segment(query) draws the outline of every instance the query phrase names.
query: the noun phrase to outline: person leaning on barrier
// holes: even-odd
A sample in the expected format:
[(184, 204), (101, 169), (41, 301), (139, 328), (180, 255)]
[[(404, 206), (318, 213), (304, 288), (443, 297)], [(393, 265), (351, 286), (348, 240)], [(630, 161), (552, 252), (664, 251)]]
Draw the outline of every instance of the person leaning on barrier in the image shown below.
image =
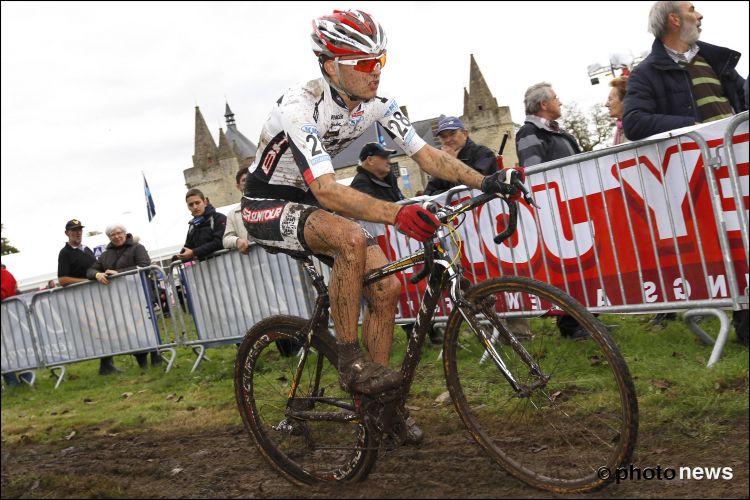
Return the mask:
[[(562, 103), (549, 83), (541, 82), (528, 88), (524, 97), (524, 103), (526, 115), (525, 123), (516, 134), (516, 144), (519, 164), (523, 168), (575, 155), (581, 152), (579, 147), (573, 136), (561, 129), (556, 121), (562, 116)], [(577, 323), (574, 319), (567, 315), (557, 316), (557, 325), (563, 337), (583, 340), (589, 338), (588, 332)], [(508, 325), (511, 330), (520, 326), (509, 321)], [(523, 320), (526, 325), (526, 333), (530, 334), (528, 323)]]
[[(121, 223), (112, 223), (105, 228), (105, 234), (111, 240), (99, 258), (87, 271), (86, 275), (88, 279), (97, 281), (103, 285), (109, 285), (109, 277), (115, 274), (132, 270), (139, 267), (143, 268), (151, 265), (150, 258), (144, 246), (134, 242), (134, 238)], [(148, 369), (148, 353), (140, 353), (135, 355), (141, 369)], [(154, 350), (151, 354), (152, 366), (158, 366), (162, 364), (160, 356)]]
[(626, 87), (628, 76), (621, 76), (610, 81), (608, 86), (612, 87), (605, 105), (609, 110), (609, 117), (616, 119), (616, 130), (614, 138), (613, 145), (623, 144), (629, 141), (622, 130), (623, 103), (626, 92)]
[[(250, 244), (248, 235), (243, 223), (241, 202), (229, 211), (227, 216), (226, 229), (222, 238), (223, 247), (227, 249), (236, 248), (242, 253), (246, 255), (249, 253)], [(236, 188), (242, 193), (248, 172), (248, 168), (246, 167), (239, 170), (236, 175)]]
[[(461, 120), (456, 117), (446, 117), (438, 123), (437, 135), (443, 145), (442, 151), (459, 160), (468, 166), (485, 176), (491, 175), (499, 170), (494, 152), (486, 146), (477, 144), (469, 138), (469, 134)], [(432, 176), (423, 193), (430, 196), (440, 194), (449, 190), (458, 184), (450, 182)]]
[(650, 55), (633, 70), (629, 77), (624, 105), (623, 127), (626, 134), (631, 140), (639, 140), (662, 132), (721, 119), (746, 110), (744, 80), (735, 69), (741, 54), (733, 50), (699, 41), (703, 16), (697, 12), (691, 2), (659, 1), (651, 7), (648, 22), (648, 31), (655, 36)]
[(397, 151), (387, 149), (378, 142), (367, 142), (360, 151), (357, 172), (350, 186), (351, 188), (381, 200), (395, 202), (405, 199), (398, 186), (397, 181), (390, 166), (390, 156)]
[(216, 211), (214, 207), (210, 204), (199, 189), (190, 189), (186, 195), (187, 206), (194, 218), (189, 222), (189, 228), (184, 247), (178, 256), (184, 263), (194, 259), (203, 260), (211, 254), (223, 248), (223, 236), (225, 231), (227, 219), (224, 215)]
[[(1, 292), (0, 293), (0, 301), (17, 295), (17, 283), (14, 277), (6, 268), (5, 264), (1, 264), (0, 283)], [(18, 377), (15, 373), (7, 373), (2, 375), (8, 387), (19, 386), (21, 385)], [(21, 378), (29, 382), (31, 381), (31, 374), (22, 374)]]
[(520, 167), (527, 168), (534, 165), (575, 155), (581, 152), (576, 140), (569, 134), (560, 128), (556, 120), (562, 116), (562, 104), (551, 85), (545, 81), (528, 87), (524, 97), (525, 111), (526, 115), (524, 124), (516, 134), (516, 144)]
[[(87, 274), (88, 269), (97, 261), (91, 249), (82, 244), (83, 227), (79, 220), (74, 219), (67, 222), (65, 230), (68, 241), (59, 254), (58, 261), (58, 281), (62, 287), (81, 282), (88, 281)], [(124, 371), (115, 367), (113, 357), (101, 357), (99, 375), (106, 375), (123, 372)]]

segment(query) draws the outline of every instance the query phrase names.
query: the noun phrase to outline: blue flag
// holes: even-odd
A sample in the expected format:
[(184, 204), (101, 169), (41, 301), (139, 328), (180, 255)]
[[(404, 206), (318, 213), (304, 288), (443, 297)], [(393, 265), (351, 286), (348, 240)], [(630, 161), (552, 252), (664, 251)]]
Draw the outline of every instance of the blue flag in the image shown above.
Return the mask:
[(149, 187), (145, 178), (145, 175), (143, 175), (144, 183), (144, 188), (146, 200), (149, 221), (150, 223), (155, 215), (155, 208), (154, 204)]
[(376, 123), (376, 129), (379, 143), (384, 147), (386, 147), (386, 143), (379, 123), (377, 121)]

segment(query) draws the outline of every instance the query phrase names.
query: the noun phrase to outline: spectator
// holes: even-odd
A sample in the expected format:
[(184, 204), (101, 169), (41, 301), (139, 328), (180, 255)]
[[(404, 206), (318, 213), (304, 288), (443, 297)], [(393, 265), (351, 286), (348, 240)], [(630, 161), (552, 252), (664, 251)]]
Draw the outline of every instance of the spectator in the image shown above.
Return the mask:
[[(516, 144), (519, 161), (519, 165), (524, 168), (570, 156), (580, 153), (580, 149), (574, 138), (559, 127), (556, 121), (562, 116), (561, 108), (562, 104), (549, 83), (542, 82), (528, 88), (524, 97), (525, 112), (526, 114), (525, 123), (516, 134)], [(590, 335), (570, 316), (557, 316), (557, 324), (562, 336), (577, 339), (586, 339)], [(516, 330), (519, 326), (508, 323), (512, 330)], [(525, 332), (530, 333), (527, 322)]]
[(574, 155), (580, 153), (580, 149), (574, 138), (559, 127), (556, 120), (562, 116), (561, 108), (562, 104), (549, 83), (542, 82), (528, 88), (524, 97), (524, 101), (526, 116), (524, 125), (520, 128), (516, 135), (516, 142), (519, 164), (522, 168)]
[(1, 264), (1, 271), (0, 280), (1, 296), (0, 300), (4, 300), (7, 298), (12, 297), (17, 295), (17, 291), (16, 289), (17, 285), (16, 281), (14, 277), (6, 268), (5, 264)]
[[(461, 120), (455, 117), (445, 117), (438, 123), (437, 135), (443, 145), (442, 150), (451, 156), (458, 159), (473, 169), (486, 176), (498, 171), (495, 153), (488, 147), (476, 144), (469, 138), (469, 134)], [(424, 194), (431, 196), (444, 193), (458, 184), (432, 177), (425, 188)]]
[(747, 109), (743, 87), (746, 81), (734, 70), (741, 54), (732, 50), (698, 41), (700, 34), (703, 16), (697, 12), (691, 2), (658, 1), (651, 8), (648, 21), (648, 31), (655, 36), (650, 55), (633, 70), (629, 78), (624, 105), (623, 127), (626, 134), (631, 140), (638, 140), (663, 132), (725, 118)]
[(629, 141), (622, 132), (623, 101), (625, 97), (627, 80), (628, 76), (621, 76), (610, 81), (608, 86), (612, 87), (605, 105), (609, 110), (609, 118), (616, 118), (616, 130), (614, 138), (613, 145), (623, 144)]
[[(248, 235), (243, 223), (241, 211), (241, 204), (239, 204), (231, 209), (227, 217), (226, 229), (223, 238), (223, 247), (227, 249), (236, 248), (243, 254), (248, 254), (250, 246)], [(236, 188), (242, 193), (244, 189), (245, 182), (248, 172), (248, 168), (246, 167), (239, 170), (236, 175)]]
[(396, 178), (390, 167), (390, 155), (395, 154), (395, 150), (386, 149), (378, 142), (367, 142), (360, 151), (357, 170), (357, 174), (349, 187), (378, 199), (391, 202), (395, 202), (405, 199), (398, 187)]
[[(17, 295), (17, 284), (14, 277), (6, 268), (5, 264), (0, 264), (0, 286), (1, 290), (0, 295), (0, 301)], [(18, 377), (15, 373), (8, 373), (3, 374), (3, 378), (9, 387), (22, 385), (21, 384)], [(30, 383), (32, 379), (30, 374), (23, 373), (21, 378)]]
[[(58, 278), (60, 285), (64, 287), (77, 283), (87, 281), (87, 272), (90, 267), (94, 265), (96, 258), (91, 249), (82, 244), (82, 232), (83, 227), (79, 220), (74, 219), (67, 222), (65, 232), (69, 239), (64, 248), (60, 251), (58, 259)], [(113, 357), (105, 357), (100, 359), (100, 366), (99, 375), (105, 375), (124, 372), (116, 367), (115, 368)]]
[[(97, 281), (103, 285), (109, 285), (109, 277), (120, 272), (130, 271), (139, 267), (150, 267), (150, 259), (145, 247), (139, 243), (135, 243), (132, 234), (128, 233), (124, 225), (116, 222), (105, 227), (105, 233), (110, 241), (99, 258), (88, 270), (86, 274), (88, 279)], [(139, 353), (135, 355), (141, 369), (148, 369), (148, 353)], [(152, 367), (161, 365), (161, 357), (155, 352), (151, 352)]]
[(186, 203), (193, 216), (189, 224), (189, 229), (184, 247), (178, 256), (184, 263), (193, 259), (203, 260), (211, 254), (223, 248), (222, 240), (226, 226), (226, 216), (216, 211), (214, 207), (210, 204), (199, 189), (190, 189), (186, 195)]

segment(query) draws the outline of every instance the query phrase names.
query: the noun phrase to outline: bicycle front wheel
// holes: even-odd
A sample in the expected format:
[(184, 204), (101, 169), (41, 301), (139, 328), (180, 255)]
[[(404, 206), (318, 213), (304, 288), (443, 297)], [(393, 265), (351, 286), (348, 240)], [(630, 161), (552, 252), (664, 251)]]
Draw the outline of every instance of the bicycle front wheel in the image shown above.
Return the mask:
[[(303, 330), (307, 322), (301, 318), (289, 316), (273, 316), (258, 323), (248, 332), (239, 347), (235, 368), (235, 395), (244, 424), (261, 453), (282, 476), (298, 485), (313, 484), (319, 482), (348, 480), (355, 481), (365, 479), (377, 459), (377, 445), (365, 425), (357, 421), (339, 421), (325, 420), (326, 415), (354, 415), (347, 407), (352, 408), (355, 404), (353, 397), (340, 389), (338, 380), (336, 340), (327, 332), (313, 335), (307, 358), (300, 368), (300, 353), (292, 345), (304, 345)], [(290, 399), (290, 389), (299, 366), (301, 375), (294, 397)]]
[[(638, 413), (636, 394), (627, 366), (604, 325), (573, 298), (546, 283), (523, 277), (510, 276), (490, 279), (470, 288), (466, 294), (465, 319), (457, 307), (452, 313), (446, 328), (444, 344), (444, 367), (449, 391), (460, 416), (474, 438), (506, 471), (538, 489), (560, 492), (582, 492), (597, 489), (607, 482), (597, 474), (601, 466), (613, 471), (630, 460), (637, 439)], [(588, 340), (561, 337), (550, 313), (554, 311), (568, 313), (591, 335)], [(528, 328), (522, 320), (511, 323), (510, 329), (518, 344), (502, 332), (499, 317), (521, 312), (528, 318)], [(507, 368), (510, 378), (500, 371), (503, 365)]]

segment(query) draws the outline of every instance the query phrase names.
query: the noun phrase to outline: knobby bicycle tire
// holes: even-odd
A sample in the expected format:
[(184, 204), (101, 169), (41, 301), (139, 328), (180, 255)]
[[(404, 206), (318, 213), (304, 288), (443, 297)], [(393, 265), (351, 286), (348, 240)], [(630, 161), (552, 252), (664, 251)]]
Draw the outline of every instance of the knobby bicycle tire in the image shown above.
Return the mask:
[[(496, 313), (510, 312), (525, 304), (530, 315), (536, 307), (536, 317), (529, 322), (530, 337), (522, 331), (516, 336), (544, 373), (552, 375), (544, 387), (535, 388), (531, 397), (519, 397), (488, 354), (478, 335), (462, 329), (464, 318), (457, 307), (451, 312), (445, 332), (443, 360), (448, 389), (460, 417), (474, 438), (491, 457), (509, 473), (532, 486), (543, 490), (570, 493), (596, 490), (608, 483), (597, 474), (598, 468), (607, 466), (611, 471), (630, 461), (636, 444), (638, 427), (638, 408), (634, 386), (626, 364), (605, 326), (572, 297), (546, 283), (523, 277), (509, 276), (489, 279), (470, 288), (465, 295), (469, 304), (491, 296), (498, 300), (491, 307)], [(578, 321), (591, 336), (587, 341), (562, 338), (552, 319), (542, 314), (551, 310), (552, 303)], [(497, 338), (495, 345), (500, 357), (518, 381), (531, 383), (533, 379), (530, 369), (509, 343)], [(484, 327), (488, 337), (493, 329)]]
[[(364, 425), (352, 423), (317, 422), (283, 418), (289, 389), (299, 357), (285, 357), (277, 344), (279, 340), (295, 340), (301, 345), (305, 342), (300, 332), (308, 322), (300, 317), (279, 315), (267, 318), (254, 325), (247, 333), (239, 347), (235, 367), (235, 395), (244, 425), (260, 452), (281, 476), (298, 485), (306, 485), (329, 481), (361, 481), (369, 474), (377, 458), (377, 449), (373, 438)], [(313, 334), (310, 350), (293, 404), (305, 405), (317, 366), (317, 356), (324, 356), (322, 374), (327, 390), (325, 394), (344, 401), (352, 397), (338, 388), (337, 347), (335, 338), (326, 331)], [(303, 409), (319, 411), (334, 411), (339, 409), (318, 402)], [(276, 430), (273, 426), (281, 428), (285, 422), (287, 430)]]

